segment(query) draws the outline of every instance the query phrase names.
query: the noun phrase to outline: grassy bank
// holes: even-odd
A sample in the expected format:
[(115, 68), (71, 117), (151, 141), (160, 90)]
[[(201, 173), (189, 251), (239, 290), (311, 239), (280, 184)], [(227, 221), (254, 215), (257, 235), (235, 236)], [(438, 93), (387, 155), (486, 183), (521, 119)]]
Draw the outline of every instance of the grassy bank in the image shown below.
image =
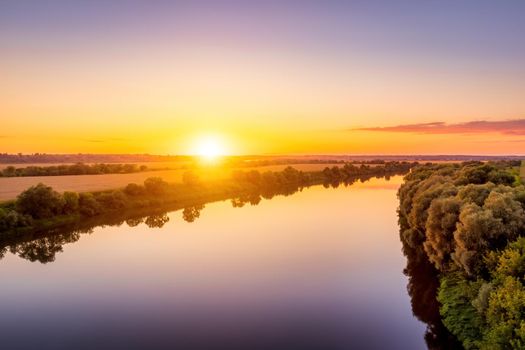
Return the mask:
[(290, 167), (279, 172), (237, 171), (228, 179), (208, 181), (201, 180), (198, 175), (190, 171), (183, 174), (183, 183), (169, 183), (159, 178), (148, 178), (141, 184), (128, 184), (126, 187), (112, 190), (80, 193), (74, 192), (58, 193), (48, 186), (40, 184), (31, 187), (19, 195), (16, 200), (3, 203), (0, 207), (0, 237), (23, 235), (36, 231), (44, 231), (64, 227), (71, 227), (94, 218), (103, 218), (135, 211), (147, 212), (165, 208), (185, 208), (198, 203), (202, 204), (212, 201), (234, 198), (239, 205), (248, 202), (255, 202), (263, 198), (270, 198), (277, 194), (290, 194), (304, 187), (316, 184), (346, 181), (350, 182), (363, 177), (391, 175), (405, 173), (414, 165), (410, 163), (391, 162), (380, 166), (356, 166), (349, 164), (339, 167), (326, 168), (322, 171), (303, 172)]
[[(233, 171), (238, 170), (256, 170), (261, 172), (272, 171), (276, 172), (284, 170), (288, 165), (276, 165), (256, 166), (252, 168), (236, 168), (228, 165), (214, 164), (205, 164), (195, 167), (188, 165), (161, 163), (163, 164), (155, 164), (155, 172), (145, 171), (123, 174), (75, 175), (49, 176), (15, 177), (0, 177), (0, 201), (13, 200), (24, 190), (39, 183), (43, 183), (54, 188), (58, 192), (70, 191), (77, 192), (90, 192), (110, 190), (123, 187), (130, 183), (143, 183), (148, 177), (160, 177), (166, 181), (172, 183), (182, 183), (182, 177), (184, 173), (190, 169), (200, 177), (203, 182), (207, 182), (219, 180), (226, 180), (230, 178)], [(331, 167), (336, 164), (299, 164), (293, 166), (295, 169), (307, 172), (321, 171), (327, 166)], [(168, 168), (172, 170), (159, 170)], [(152, 166), (147, 169), (153, 169)]]

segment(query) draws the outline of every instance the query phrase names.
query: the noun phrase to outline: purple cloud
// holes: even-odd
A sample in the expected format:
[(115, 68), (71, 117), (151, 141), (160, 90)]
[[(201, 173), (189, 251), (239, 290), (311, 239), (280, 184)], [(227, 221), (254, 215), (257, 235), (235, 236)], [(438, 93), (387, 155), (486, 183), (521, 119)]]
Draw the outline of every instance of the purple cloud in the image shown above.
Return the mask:
[(462, 123), (450, 124), (443, 122), (438, 122), (415, 124), (411, 124), (383, 127), (371, 127), (357, 128), (352, 130), (368, 131), (387, 132), (414, 133), (433, 134), (466, 134), (489, 133), (498, 133), (508, 135), (525, 135), (525, 119), (513, 119), (515, 120), (491, 121), (474, 121)]

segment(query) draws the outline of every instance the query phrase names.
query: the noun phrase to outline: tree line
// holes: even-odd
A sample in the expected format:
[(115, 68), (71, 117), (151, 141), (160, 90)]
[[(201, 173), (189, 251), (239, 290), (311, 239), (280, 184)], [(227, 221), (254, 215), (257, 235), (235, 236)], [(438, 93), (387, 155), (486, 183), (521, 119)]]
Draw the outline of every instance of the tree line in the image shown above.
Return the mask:
[(24, 154), (20, 153), (16, 154), (0, 153), (0, 164), (46, 163), (130, 163), (153, 162), (184, 162), (192, 159), (192, 156), (187, 156), (138, 154), (88, 154), (84, 153), (70, 154), (52, 154), (42, 153)]
[(514, 163), (506, 162), (485, 163), (468, 162), (463, 164), (431, 165), (416, 167), (407, 175), (398, 193), (400, 203), (398, 212), (401, 238), (404, 251), (413, 266), (415, 260), (419, 264), (430, 263), (439, 281), (436, 298), (440, 305), (439, 309), (443, 323), (457, 338), (466, 349), (525, 349), (525, 187), (521, 183)]
[(150, 170), (147, 165), (127, 164), (108, 164), (104, 163), (94, 164), (75, 163), (68, 165), (68, 164), (52, 166), (30, 166), (17, 168), (13, 166), (8, 166), (0, 171), (0, 177), (17, 177), (40, 176), (52, 176), (75, 175), (88, 175), (111, 174), (124, 174), (142, 172)]
[[(233, 171), (231, 179), (223, 181), (203, 182), (195, 172), (188, 170), (182, 176), (182, 183), (169, 183), (158, 177), (147, 178), (143, 184), (132, 183), (121, 189), (83, 193), (69, 192), (59, 193), (49, 186), (41, 183), (31, 187), (20, 194), (16, 200), (0, 204), (0, 234), (7, 232), (26, 231), (37, 228), (51, 228), (85, 218), (137, 208), (155, 208), (172, 203), (183, 203), (195, 201), (206, 202), (215, 198), (233, 198), (239, 206), (247, 201), (256, 202), (258, 198), (270, 198), (276, 194), (290, 194), (307, 186), (315, 184), (335, 184), (344, 181), (350, 183), (360, 177), (402, 174), (415, 164), (402, 162), (393, 162), (375, 167), (346, 165), (342, 167), (327, 168), (323, 171), (305, 172), (288, 167), (278, 172), (269, 171), (261, 172), (256, 170), (246, 171)], [(190, 211), (187, 217), (191, 217)]]
[[(78, 193), (78, 201), (76, 196), (67, 192), (61, 195), (48, 188), (43, 191), (53, 205), (44, 213), (33, 207), (27, 207), (25, 211), (34, 215), (24, 214), (12, 209), (17, 207), (16, 203), (8, 204), (9, 216), (24, 215), (31, 228), (37, 228), (35, 221), (39, 222), (56, 219), (53, 213), (73, 213), (74, 220), (62, 226), (45, 231), (24, 230), (24, 227), (19, 227), (18, 235), (14, 235), (0, 229), (0, 260), (8, 251), (24, 259), (46, 263), (54, 261), (56, 254), (62, 252), (63, 245), (77, 241), (83, 233), (90, 233), (94, 227), (102, 225), (118, 226), (125, 224), (131, 227), (144, 224), (151, 228), (162, 228), (170, 219), (167, 212), (179, 209), (183, 220), (191, 224), (200, 217), (206, 203), (213, 201), (229, 199), (233, 208), (238, 208), (248, 205), (256, 206), (264, 199), (268, 200), (279, 195), (291, 195), (311, 185), (322, 184), (326, 187), (348, 186), (357, 181), (366, 181), (374, 177), (380, 177), (383, 170), (355, 177), (342, 177), (337, 181), (326, 178), (323, 172), (302, 172), (290, 167), (280, 172), (234, 171), (230, 180), (209, 184), (203, 183), (195, 173), (189, 171), (183, 174), (183, 184), (169, 184), (158, 178), (149, 179), (143, 184), (130, 184), (118, 192), (110, 191), (86, 194)], [(32, 191), (26, 192), (18, 198), (21, 206), (27, 205), (27, 194), (30, 198), (43, 189), (37, 185)], [(389, 175), (403, 174), (405, 165), (391, 166)], [(170, 201), (170, 192), (176, 195), (176, 200)], [(37, 215), (48, 219), (36, 219)], [(28, 204), (34, 204), (32, 199)]]

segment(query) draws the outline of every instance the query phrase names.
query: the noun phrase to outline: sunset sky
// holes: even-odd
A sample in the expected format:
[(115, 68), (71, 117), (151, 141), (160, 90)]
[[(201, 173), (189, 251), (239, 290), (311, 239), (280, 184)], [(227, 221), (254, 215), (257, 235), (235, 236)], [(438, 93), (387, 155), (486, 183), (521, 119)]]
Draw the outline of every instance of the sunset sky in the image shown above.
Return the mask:
[(525, 154), (525, 0), (378, 1), (211, 1), (28, 1), (4, 0), (0, 2), (0, 152), (95, 153), (125, 153), (186, 154), (194, 152), (199, 140), (216, 140), (227, 154)]

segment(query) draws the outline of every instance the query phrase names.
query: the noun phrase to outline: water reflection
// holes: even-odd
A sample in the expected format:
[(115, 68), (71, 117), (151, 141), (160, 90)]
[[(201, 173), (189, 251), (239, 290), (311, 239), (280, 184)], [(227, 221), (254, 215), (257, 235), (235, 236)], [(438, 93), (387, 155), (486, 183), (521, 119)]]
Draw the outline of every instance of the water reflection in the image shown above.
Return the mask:
[[(53, 262), (57, 253), (63, 252), (63, 245), (80, 240), (81, 232), (70, 232), (71, 233), (63, 233), (40, 238), (35, 240), (25, 242), (15, 243), (8, 247), (9, 251), (13, 254), (15, 254), (24, 259), (34, 262), (46, 263)], [(8, 250), (5, 247), (3, 250)], [(90, 231), (82, 233), (89, 233)]]
[[(29, 234), (23, 239), (4, 243), (4, 254), (11, 249), (20, 257), (45, 263), (57, 260), (51, 264), (31, 264), (10, 254), (0, 263), (0, 276), (8, 281), (0, 291), (0, 326), (4, 331), (3, 343), (5, 348), (94, 349), (229, 349), (393, 349), (414, 350), (424, 348), (424, 326), (412, 316), (406, 288), (407, 278), (401, 273), (406, 260), (401, 253), (395, 220), (395, 191), (400, 179), (388, 183), (382, 179), (353, 182), (352, 190), (344, 190), (351, 183), (329, 183), (306, 190), (297, 189), (247, 193), (213, 204), (195, 203), (185, 208), (130, 212), (108, 218), (87, 222), (73, 230)], [(293, 199), (283, 197), (294, 193)]]
[(169, 220), (169, 216), (165, 213), (161, 214), (148, 216), (144, 221), (145, 224), (150, 228), (162, 228)]
[(439, 304), (436, 298), (439, 282), (437, 276), (437, 271), (434, 267), (428, 260), (426, 254), (422, 251), (413, 248), (409, 246), (402, 240), (403, 246), (403, 252), (407, 259), (407, 264), (404, 273), (409, 279), (407, 289), (411, 299), (412, 313), (421, 321), (428, 325), (425, 334), (425, 339), (428, 349), (435, 350), (446, 350), (463, 349), (461, 345), (455, 337), (446, 329), (441, 320), (439, 312)]
[[(119, 216), (103, 217), (96, 220), (89, 220), (80, 227), (68, 230), (56, 230), (38, 233), (33, 232), (17, 239), (6, 239), (0, 243), (0, 260), (9, 252), (16, 255), (23, 259), (44, 264), (55, 261), (57, 253), (62, 253), (64, 245), (78, 241), (83, 234), (89, 234), (93, 232), (93, 228), (99, 226), (120, 226), (124, 224), (130, 227), (135, 227), (143, 223), (149, 228), (162, 228), (170, 219), (168, 214), (170, 208), (160, 209), (156, 208), (154, 213), (141, 212), (123, 213)], [(436, 300), (436, 294), (438, 286), (437, 273), (433, 266), (427, 260), (424, 252), (420, 252), (404, 244), (403, 252), (407, 259), (407, 263), (404, 272), (408, 279), (408, 291), (414, 316), (427, 325), (425, 340), (427, 347), (434, 350), (461, 349), (460, 345), (442, 324), (439, 313), (439, 306)], [(230, 199), (232, 208), (241, 208), (247, 205), (255, 206), (260, 204), (263, 198), (269, 200), (278, 195), (288, 196), (303, 190), (303, 186), (291, 186), (272, 191), (268, 189), (244, 194)], [(205, 207), (203, 202), (181, 209), (183, 220), (189, 223), (195, 222), (200, 216)], [(356, 182), (365, 183), (373, 177), (369, 176), (357, 178), (343, 182), (335, 181), (322, 183), (324, 188), (337, 188), (350, 186)]]
[[(82, 234), (91, 233), (95, 227), (114, 226), (120, 226), (124, 223), (130, 227), (135, 227), (143, 223), (150, 228), (162, 228), (170, 219), (167, 213), (180, 208), (176, 207), (143, 209), (86, 219), (84, 222), (73, 224), (64, 228), (41, 232), (32, 232), (20, 237), (11, 238), (7, 237), (0, 241), (0, 261), (8, 251), (32, 262), (48, 263), (55, 261), (56, 254), (62, 252), (64, 244), (73, 243), (79, 240)], [(301, 191), (310, 186), (299, 184), (288, 184), (275, 188), (259, 188), (251, 192), (232, 198), (231, 203), (233, 208), (241, 208), (248, 204), (256, 206), (264, 199), (269, 200), (279, 195), (288, 196)], [(348, 187), (357, 182), (364, 183), (374, 178), (379, 179), (383, 178), (389, 180), (391, 175), (381, 176), (366, 175), (347, 179), (341, 181), (335, 180), (327, 181), (322, 184), (324, 188), (337, 188), (341, 186)], [(182, 209), (182, 219), (191, 224), (200, 217), (202, 212), (205, 207), (205, 203), (199, 203)]]
[(184, 220), (185, 221), (191, 223), (195, 221), (196, 219), (200, 217), (200, 213), (204, 208), (204, 204), (199, 204), (201, 205), (197, 205), (189, 207), (184, 208), (182, 212), (182, 216)]

